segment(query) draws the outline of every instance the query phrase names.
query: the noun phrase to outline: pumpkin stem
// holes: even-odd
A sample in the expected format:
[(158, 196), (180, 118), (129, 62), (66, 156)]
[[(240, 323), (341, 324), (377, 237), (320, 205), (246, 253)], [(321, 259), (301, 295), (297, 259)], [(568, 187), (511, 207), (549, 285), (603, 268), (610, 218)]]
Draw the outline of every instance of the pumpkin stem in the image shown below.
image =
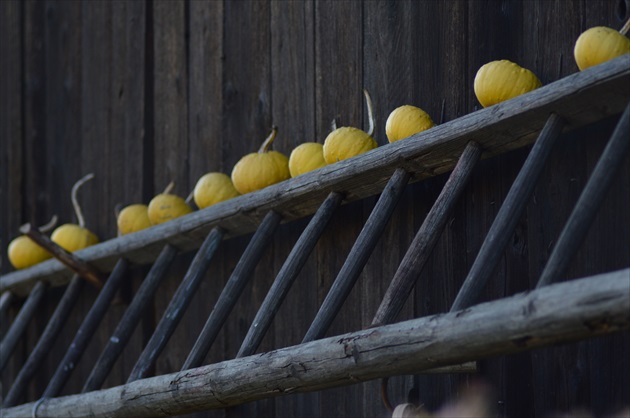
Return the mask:
[(163, 191), (162, 194), (170, 194), (174, 188), (175, 186), (175, 182), (173, 181), (171, 181), (166, 187)]
[(85, 223), (83, 215), (79, 204), (77, 198), (77, 193), (79, 188), (86, 182), (94, 178), (94, 174), (92, 173), (86, 175), (80, 179), (73, 185), (71, 193), (71, 199), (77, 218), (79, 226), (83, 228), (85, 227)]
[(186, 203), (189, 204), (191, 203), (194, 197), (194, 190), (190, 192), (190, 193), (185, 200)]
[(622, 35), (626, 35), (627, 32), (630, 31), (630, 17), (619, 31)]
[(260, 147), (258, 151), (258, 153), (263, 153), (268, 152), (277, 134), (277, 130), (278, 130), (277, 126), (273, 126), (271, 132)]
[(54, 228), (56, 226), (58, 219), (57, 215), (53, 215), (50, 221), (46, 224), (38, 228), (40, 232), (46, 233), (47, 232)]
[(337, 118), (333, 118), (332, 122), (331, 123), (331, 132), (336, 130), (337, 128)]
[(373, 136), (375, 129), (375, 122), (373, 110), (373, 103), (370, 95), (366, 89), (363, 89), (364, 94), (366, 101), (367, 106), (368, 114), (369, 127), (367, 132), (369, 136)]

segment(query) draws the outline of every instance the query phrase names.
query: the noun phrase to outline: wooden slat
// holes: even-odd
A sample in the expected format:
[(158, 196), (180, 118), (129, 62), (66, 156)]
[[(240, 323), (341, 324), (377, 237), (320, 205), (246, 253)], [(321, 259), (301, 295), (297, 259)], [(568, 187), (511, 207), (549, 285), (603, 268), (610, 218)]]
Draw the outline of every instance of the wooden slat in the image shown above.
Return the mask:
[(184, 370), (201, 365), (211, 346), (228, 316), (252, 275), (253, 271), (268, 245), (281, 219), (280, 214), (271, 210), (264, 219), (249, 243), (233, 272), (227, 282), (205, 324), (182, 368)]
[(81, 358), (87, 346), (106, 313), (116, 293), (127, 276), (128, 262), (123, 258), (121, 258), (107, 280), (104, 285), (80, 326), (72, 342), (66, 352), (44, 392), (42, 398), (58, 396), (69, 377)]
[(556, 114), (551, 114), (547, 122), (513, 184), (501, 207), (463, 284), (451, 308), (451, 312), (461, 310), (475, 303), (476, 298), (487, 282), (503, 252), (508, 241), (514, 232), (515, 227), (529, 200), (541, 172), (556, 140), (560, 135), (565, 125), (564, 121)]
[(131, 416), (168, 416), (215, 408), (222, 408), (264, 398), (354, 384), (375, 378), (422, 371), (441, 365), (454, 364), (469, 360), (504, 355), (611, 333), (630, 328), (630, 288), (626, 285), (630, 268), (549, 286), (510, 297), (477, 305), (463, 311), (431, 316), (337, 336), (266, 353), (223, 362), (194, 369), (146, 379), (89, 394), (73, 395), (1, 410), (3, 418), (30, 416), (34, 409), (37, 416)]
[(467, 183), (481, 155), (481, 149), (477, 143), (471, 142), (467, 146), (433, 206), (427, 215), (399, 266), (372, 321), (372, 326), (376, 326), (393, 323), (409, 296), (414, 284), (428, 259), (444, 227), (454, 205), (458, 199)]
[(357, 280), (392, 214), (408, 182), (410, 175), (405, 169), (400, 168), (395, 171), (371, 213), (327, 295), (324, 301), (304, 338), (302, 342), (307, 342), (322, 338), (342, 306)]
[(75, 275), (66, 289), (55, 310), (33, 350), (17, 376), (3, 402), (3, 407), (7, 407), (15, 405), (19, 400), (30, 381), (38, 370), (42, 363), (46, 358), (57, 338), (61, 330), (66, 324), (68, 318), (79, 297), (85, 281), (77, 275)]
[(171, 300), (159, 323), (128, 378), (127, 382), (131, 382), (146, 376), (148, 371), (164, 348), (187, 309), (189, 304), (196, 292), (224, 235), (224, 230), (215, 227), (211, 232), (198, 251), (180, 285)]
[(630, 149), (630, 102), (621, 116), (612, 136), (598, 161), (596, 166), (559, 237), (555, 246), (536, 286), (538, 288), (548, 285), (555, 279), (562, 279), (565, 275), (570, 262), (583, 242), (609, 189), (624, 161), (626, 155)]
[[(531, 144), (551, 112), (555, 112), (566, 121), (568, 129), (576, 128), (622, 112), (630, 95), (630, 57), (627, 55), (572, 75), (511, 100), (474, 112), (401, 141), (385, 145), (350, 160), (345, 160), (253, 193), (247, 194), (161, 225), (133, 234), (113, 239), (81, 251), (76, 254), (103, 272), (110, 272), (119, 257), (125, 255), (130, 261), (141, 264), (152, 262), (166, 242), (184, 251), (197, 248), (212, 228), (219, 225), (227, 231), (227, 237), (248, 233), (254, 230), (264, 215), (270, 210), (277, 210), (286, 222), (312, 214), (331, 190), (347, 192), (347, 200), (352, 201), (379, 193), (396, 168), (402, 166), (414, 174), (413, 181), (445, 173), (453, 168), (466, 143), (475, 139), (484, 149), (484, 157), (494, 156)], [(55, 261), (47, 261), (31, 268), (7, 274), (0, 279), (0, 292), (10, 288), (23, 296), (37, 279), (43, 279), (56, 285), (68, 282), (68, 271)]]
[(2, 317), (3, 318), (6, 313), (7, 310), (14, 298), (14, 295), (9, 291), (4, 291), (0, 297), (0, 317)]
[(126, 345), (146, 308), (152, 299), (158, 287), (165, 277), (169, 267), (173, 261), (177, 252), (176, 248), (167, 244), (150, 270), (123, 316), (112, 336), (111, 336), (91, 372), (81, 392), (88, 392), (100, 388), (111, 369), (114, 363)]
[(333, 191), (321, 205), (297, 241), (275, 279), (253, 321), (236, 357), (248, 356), (255, 352), (292, 285), (332, 216), (342, 201), (343, 196)]
[(43, 282), (37, 282), (30, 293), (0, 344), (0, 372), (4, 369), (19, 339), (25, 330), (28, 324), (43, 298), (45, 290), (48, 286)]

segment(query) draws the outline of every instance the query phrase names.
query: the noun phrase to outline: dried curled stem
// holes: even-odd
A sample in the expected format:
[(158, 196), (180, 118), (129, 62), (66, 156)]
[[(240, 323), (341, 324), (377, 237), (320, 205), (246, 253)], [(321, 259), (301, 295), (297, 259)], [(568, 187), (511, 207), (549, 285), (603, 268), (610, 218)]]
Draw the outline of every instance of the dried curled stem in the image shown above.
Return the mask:
[(619, 31), (621, 34), (625, 36), (628, 31), (630, 31), (630, 17)]
[(56, 225), (58, 221), (58, 219), (57, 215), (53, 215), (50, 221), (46, 224), (39, 227), (39, 231), (45, 233), (53, 229)]
[(258, 153), (263, 153), (268, 152), (277, 134), (278, 128), (279, 127), (273, 125), (272, 130), (268, 136), (260, 147), (258, 151)]
[(367, 132), (369, 136), (373, 136), (373, 135), (375, 131), (375, 121), (373, 109), (373, 103), (370, 95), (366, 89), (363, 89), (364, 94), (366, 102), (368, 113), (368, 119), (369, 125), (368, 130)]
[(72, 202), (78, 222), (79, 226), (83, 228), (85, 227), (85, 221), (79, 204), (77, 198), (77, 193), (79, 188), (85, 183), (90, 180), (94, 178), (94, 174), (91, 173), (86, 175), (80, 179), (73, 185), (71, 193), (71, 198)]
[(175, 182), (173, 181), (171, 181), (165, 188), (162, 193), (163, 194), (170, 194), (174, 188), (175, 186)]

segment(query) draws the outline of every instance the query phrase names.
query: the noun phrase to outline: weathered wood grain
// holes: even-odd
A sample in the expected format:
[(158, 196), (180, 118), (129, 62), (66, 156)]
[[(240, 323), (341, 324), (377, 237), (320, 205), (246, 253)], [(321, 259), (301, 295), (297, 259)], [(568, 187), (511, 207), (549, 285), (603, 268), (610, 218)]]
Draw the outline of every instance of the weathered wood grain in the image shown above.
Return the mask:
[(91, 338), (97, 330), (98, 325), (100, 324), (111, 302), (123, 281), (127, 277), (128, 262), (123, 258), (121, 258), (108, 278), (98, 296), (91, 307), (80, 326), (75, 336), (47, 386), (42, 396), (44, 398), (57, 396), (60, 392), (81, 358)]
[(451, 210), (467, 183), (473, 170), (481, 155), (481, 148), (475, 143), (471, 141), (467, 146), (437, 199), (425, 219), (398, 268), (372, 321), (372, 326), (393, 323), (411, 293), (413, 286), (429, 257), (445, 225)]
[(252, 273), (267, 247), (281, 219), (278, 213), (270, 211), (256, 231), (225, 286), (192, 349), (181, 369), (186, 370), (201, 365), (216, 337), (247, 283), (251, 277)]
[(584, 240), (586, 235), (611, 184), (615, 178), (630, 148), (630, 103), (620, 117), (619, 122), (587, 183), (562, 231), (536, 286), (538, 288), (548, 285), (554, 279), (560, 279), (564, 277), (570, 262)]
[(43, 298), (45, 291), (48, 286), (42, 282), (38, 282), (33, 288), (6, 334), (0, 343), (0, 371), (4, 369), (19, 339), (22, 335), (25, 329)]
[(483, 289), (502, 254), (509, 239), (512, 235), (517, 222), (524, 211), (534, 189), (536, 183), (554, 144), (565, 126), (564, 121), (556, 114), (551, 114), (505, 199), (485, 239), (472, 267), (461, 288), (451, 308), (451, 312), (464, 309), (474, 303), (479, 293)]
[(342, 267), (304, 338), (302, 342), (309, 342), (323, 337), (351, 291), (373, 250), (403, 193), (411, 174), (401, 168), (395, 171), (373, 209), (361, 232), (355, 242)]
[[(262, 398), (352, 384), (379, 377), (395, 375), (473, 359), (515, 353), (525, 350), (611, 333), (630, 328), (630, 291), (626, 280), (630, 271), (626, 269), (553, 285), (507, 298), (477, 305), (463, 311), (426, 317), (324, 339), (310, 343), (148, 379), (92, 393), (47, 400), (37, 406), (37, 414), (44, 416), (71, 414), (75, 416), (165, 416), (205, 409), (220, 408)], [(22, 416), (33, 409), (34, 403), (1, 410), (4, 417)]]
[(219, 228), (215, 228), (210, 233), (195, 256), (187, 272), (163, 315), (154, 332), (135, 365), (127, 381), (131, 382), (147, 376), (148, 371), (162, 351), (176, 328), (196, 292), (223, 237), (224, 231)]
[[(263, 213), (270, 209), (277, 210), (286, 221), (311, 214), (330, 190), (346, 192), (350, 201), (378, 193), (384, 186), (384, 181), (399, 165), (415, 173), (415, 180), (437, 175), (451, 170), (465, 144), (473, 138), (484, 148), (484, 158), (496, 155), (530, 144), (550, 112), (555, 111), (567, 122), (567, 128), (572, 129), (620, 112), (629, 97), (630, 58), (626, 55), (606, 63), (567, 77), (512, 100), (475, 112), (416, 135), (406, 140), (383, 146), (350, 160), (343, 161), (269, 187), (261, 191), (241, 196), (158, 226), (131, 235), (112, 239), (76, 254), (104, 271), (111, 270), (114, 260), (123, 253), (138, 264), (153, 261), (157, 249), (167, 242), (182, 250), (194, 249), (200, 245), (200, 237), (218, 224), (226, 229), (228, 237), (250, 232), (255, 226)], [(67, 281), (67, 273), (62, 266), (52, 260), (26, 270), (10, 273), (0, 278), (0, 290), (13, 289), (20, 294), (28, 291), (34, 280), (44, 279), (54, 284), (61, 284)]]
[(130, 338), (132, 333), (138, 324), (144, 311), (151, 302), (157, 289), (165, 277), (169, 267), (173, 261), (177, 253), (177, 249), (170, 245), (166, 245), (151, 268), (146, 278), (145, 278), (113, 334), (104, 348), (86, 381), (83, 387), (83, 392), (88, 392), (100, 388), (111, 369), (113, 364), (122, 352)]
[(85, 281), (76, 274), (67, 287), (64, 293), (33, 350), (17, 376), (3, 402), (3, 407), (7, 407), (15, 405), (18, 403), (26, 387), (50, 352), (52, 347), (57, 339), (62, 327), (67, 326), (67, 320), (75, 305), (80, 295)]

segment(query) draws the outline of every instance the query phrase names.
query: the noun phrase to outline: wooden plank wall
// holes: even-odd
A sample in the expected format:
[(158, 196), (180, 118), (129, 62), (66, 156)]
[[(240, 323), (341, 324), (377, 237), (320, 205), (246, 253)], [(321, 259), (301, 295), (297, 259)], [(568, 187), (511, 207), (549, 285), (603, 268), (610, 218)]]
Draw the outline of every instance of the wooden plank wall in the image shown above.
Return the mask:
[[(54, 213), (64, 222), (74, 221), (69, 195), (73, 182), (90, 171), (97, 177), (80, 192), (87, 223), (103, 240), (116, 235), (113, 208), (118, 203), (146, 202), (174, 179), (178, 195), (186, 196), (205, 171), (229, 171), (242, 155), (254, 151), (274, 123), (281, 128), (274, 148), (286, 153), (303, 141), (323, 141), (335, 116), (342, 125), (367, 126), (361, 88), (367, 88), (375, 99), (378, 144), (386, 144), (384, 129), (387, 114), (401, 104), (414, 104), (427, 110), (437, 122), (451, 120), (479, 108), (471, 88), (476, 70), (490, 60), (507, 58), (533, 70), (545, 84), (577, 71), (572, 54), (573, 43), (581, 31), (599, 24), (619, 28), (630, 14), (625, 0), (439, 1), (194, 1), (172, 0), (97, 1), (9, 0), (0, 2), (0, 222), (1, 272), (10, 272), (5, 249), (23, 222), (45, 223)], [(603, 414), (619, 406), (630, 387), (630, 336), (626, 333), (592, 341), (482, 361), (480, 375), (496, 388), (498, 416), (538, 416), (582, 406)], [(614, 125), (614, 119), (564, 136), (554, 150), (530, 205), (484, 294), (486, 300), (533, 288), (557, 237)], [(447, 311), (476, 255), (500, 205), (528, 152), (524, 150), (481, 162), (400, 319)], [(300, 342), (376, 200), (372, 198), (340, 208), (261, 346), (263, 351)], [(403, 254), (447, 177), (441, 176), (409, 187), (374, 254), (329, 335), (367, 327)], [(568, 276), (577, 277), (629, 266), (630, 160), (609, 195)], [(380, 397), (378, 380), (345, 388), (267, 400), (199, 416), (386, 416)], [(271, 282), (307, 221), (282, 226), (206, 360), (210, 362), (233, 358)], [(226, 242), (156, 368), (157, 374), (178, 371), (249, 238), (243, 237)], [(191, 254), (181, 256), (127, 349), (110, 374), (106, 387), (123, 383), (180, 280)], [(476, 379), (469, 375), (402, 376), (389, 382), (393, 402), (404, 402), (410, 390), (432, 409)], [(139, 266), (112, 308), (63, 393), (77, 393), (146, 270)], [(38, 398), (97, 293), (89, 288), (28, 392), (28, 401)], [(61, 293), (58, 289), (48, 292), (46, 303), (26, 333), (2, 378), (4, 395), (36, 340)], [(16, 301), (9, 314), (12, 319), (21, 305)]]

